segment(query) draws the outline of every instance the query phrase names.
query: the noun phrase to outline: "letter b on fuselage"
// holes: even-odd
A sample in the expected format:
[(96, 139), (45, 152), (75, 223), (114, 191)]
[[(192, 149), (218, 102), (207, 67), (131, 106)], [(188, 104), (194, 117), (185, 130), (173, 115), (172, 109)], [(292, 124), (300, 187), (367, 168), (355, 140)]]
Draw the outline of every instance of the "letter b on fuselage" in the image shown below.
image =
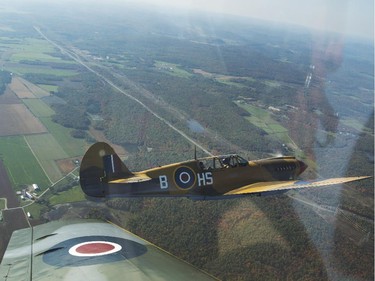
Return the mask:
[(162, 189), (167, 189), (168, 187), (168, 180), (166, 175), (161, 175), (160, 177), (159, 175), (160, 187)]

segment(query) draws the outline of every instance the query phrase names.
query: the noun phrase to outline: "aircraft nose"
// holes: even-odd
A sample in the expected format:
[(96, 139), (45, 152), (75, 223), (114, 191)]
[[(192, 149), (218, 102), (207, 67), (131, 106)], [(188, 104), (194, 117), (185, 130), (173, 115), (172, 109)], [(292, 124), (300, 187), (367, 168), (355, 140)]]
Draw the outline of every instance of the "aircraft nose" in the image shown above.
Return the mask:
[(298, 160), (299, 165), (300, 169), (300, 173), (298, 174), (301, 174), (307, 169), (308, 165), (302, 161)]

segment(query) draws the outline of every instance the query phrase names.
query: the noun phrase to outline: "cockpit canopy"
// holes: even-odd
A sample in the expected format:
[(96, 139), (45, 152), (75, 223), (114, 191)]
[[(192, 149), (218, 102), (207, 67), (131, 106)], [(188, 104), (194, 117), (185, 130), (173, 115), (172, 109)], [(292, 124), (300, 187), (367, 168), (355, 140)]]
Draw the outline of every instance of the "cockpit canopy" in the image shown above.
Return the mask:
[(248, 165), (248, 161), (236, 154), (228, 154), (230, 155), (225, 155), (210, 157), (198, 159), (200, 168), (203, 170), (211, 170), (215, 169), (232, 168), (237, 167), (244, 166)]

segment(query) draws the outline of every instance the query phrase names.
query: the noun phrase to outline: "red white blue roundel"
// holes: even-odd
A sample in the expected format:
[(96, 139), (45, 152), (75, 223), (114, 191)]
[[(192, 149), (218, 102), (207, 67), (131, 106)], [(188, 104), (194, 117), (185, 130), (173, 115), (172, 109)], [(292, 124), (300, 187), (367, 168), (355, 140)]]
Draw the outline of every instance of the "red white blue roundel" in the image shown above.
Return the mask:
[(75, 245), (70, 248), (68, 252), (71, 255), (79, 257), (88, 257), (101, 256), (115, 253), (121, 250), (122, 246), (116, 243), (105, 241), (90, 241), (86, 242), (83, 242)]
[(195, 184), (196, 180), (196, 176), (194, 172), (191, 168), (184, 166), (182, 166), (175, 170), (174, 175), (174, 180), (177, 186), (180, 188), (184, 189), (188, 189), (192, 188)]
[(91, 265), (109, 263), (133, 258), (144, 254), (147, 252), (147, 248), (143, 245), (134, 241), (117, 237), (105, 236), (85, 236), (83, 237), (77, 237), (63, 241), (53, 246), (43, 253), (43, 261), (48, 264), (59, 267), (73, 267)]

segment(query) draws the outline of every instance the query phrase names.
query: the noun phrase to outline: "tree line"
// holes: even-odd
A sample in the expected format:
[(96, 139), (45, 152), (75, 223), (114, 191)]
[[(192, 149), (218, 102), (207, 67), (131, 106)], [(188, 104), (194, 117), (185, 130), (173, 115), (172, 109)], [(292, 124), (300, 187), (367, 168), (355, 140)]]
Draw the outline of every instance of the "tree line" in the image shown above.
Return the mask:
[(11, 74), (7, 71), (1, 70), (0, 73), (0, 95), (3, 94), (4, 94), (6, 87), (11, 81)]

